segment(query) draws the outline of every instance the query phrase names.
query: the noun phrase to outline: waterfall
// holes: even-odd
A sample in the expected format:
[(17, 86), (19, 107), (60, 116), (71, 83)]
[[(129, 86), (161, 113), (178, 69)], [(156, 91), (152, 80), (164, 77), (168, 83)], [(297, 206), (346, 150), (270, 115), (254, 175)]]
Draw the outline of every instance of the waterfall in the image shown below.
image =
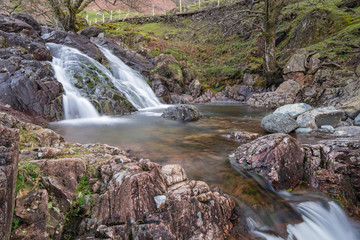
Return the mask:
[(109, 50), (100, 46), (98, 47), (110, 63), (113, 75), (112, 79), (114, 84), (127, 98), (138, 110), (149, 108), (153, 108), (165, 106), (160, 103), (160, 102), (153, 91), (141, 75), (132, 69), (128, 66), (120, 59), (116, 56)]
[(63, 96), (63, 102), (65, 118), (66, 120), (70, 119), (83, 118), (98, 118), (99, 114), (93, 105), (86, 98), (82, 97), (78, 89), (74, 86), (73, 81), (73, 77), (69, 73), (69, 68), (71, 68), (74, 62), (78, 61), (78, 52), (73, 49), (67, 47), (59, 46), (55, 44), (48, 44), (47, 46), (51, 49), (58, 49), (56, 56), (53, 56), (52, 65), (55, 72), (55, 76), (58, 81), (62, 83), (65, 93)]
[[(318, 240), (340, 240), (338, 239), (355, 240), (360, 239), (360, 235), (359, 231), (353, 222), (351, 222), (342, 209), (334, 202), (328, 202), (327, 206), (320, 202), (314, 201), (301, 202), (296, 207), (297, 211), (301, 214), (303, 221), (302, 223), (291, 225), (290, 223), (287, 227), (288, 236), (286, 240), (294, 240), (292, 239), (303, 240), (315, 239)], [(264, 227), (262, 227), (252, 219), (248, 219), (248, 224), (252, 232), (255, 236), (263, 238), (267, 240), (285, 240), (285, 239), (265, 232), (260, 230)]]

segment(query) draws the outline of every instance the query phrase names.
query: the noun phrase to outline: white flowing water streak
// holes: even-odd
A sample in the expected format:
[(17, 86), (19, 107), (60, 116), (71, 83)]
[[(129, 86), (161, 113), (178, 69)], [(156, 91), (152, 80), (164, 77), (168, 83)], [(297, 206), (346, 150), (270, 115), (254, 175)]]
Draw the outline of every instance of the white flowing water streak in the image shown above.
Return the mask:
[[(298, 204), (296, 207), (301, 214), (304, 221), (301, 223), (293, 225), (288, 225), (287, 228), (288, 235), (287, 240), (292, 240), (294, 239), (301, 240), (356, 240), (360, 239), (360, 234), (359, 230), (351, 220), (346, 215), (344, 211), (334, 202), (329, 202), (329, 209), (319, 202), (314, 202), (310, 201)], [(283, 238), (265, 233), (258, 230), (259, 226), (251, 219), (249, 221), (250, 228), (255, 236), (261, 237), (268, 240), (284, 240)]]
[[(100, 117), (99, 114), (95, 108), (90, 102), (90, 101), (83, 97), (81, 95), (77, 88), (73, 85), (72, 80), (67, 71), (67, 68), (71, 67), (72, 63), (77, 60), (76, 53), (73, 52), (72, 49), (64, 47), (64, 48), (60, 50), (58, 56), (53, 58), (52, 65), (54, 69), (56, 78), (63, 86), (65, 93), (63, 96), (63, 102), (65, 118), (66, 120), (80, 118), (96, 118)], [(51, 45), (51, 47), (57, 47)]]
[(124, 94), (127, 98), (138, 110), (152, 108), (162, 108), (166, 105), (161, 104), (159, 100), (153, 91), (141, 75), (137, 72), (132, 69), (128, 66), (120, 59), (116, 56), (109, 50), (100, 46), (98, 47), (107, 59), (111, 65), (113, 76), (112, 80), (115, 86), (120, 91)]

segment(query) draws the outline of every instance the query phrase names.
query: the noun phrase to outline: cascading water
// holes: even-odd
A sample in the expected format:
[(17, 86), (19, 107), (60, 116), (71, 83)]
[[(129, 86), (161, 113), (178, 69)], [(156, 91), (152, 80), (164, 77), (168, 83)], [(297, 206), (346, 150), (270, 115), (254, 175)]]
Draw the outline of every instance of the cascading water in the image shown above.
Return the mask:
[[(348, 218), (345, 213), (335, 202), (328, 202), (326, 207), (323, 203), (314, 201), (301, 202), (296, 207), (297, 211), (301, 214), (303, 221), (302, 223), (287, 226), (288, 235), (287, 240), (307, 240), (311, 239), (322, 240), (339, 240), (343, 239), (350, 240), (355, 240), (360, 239), (360, 234), (354, 225)], [(283, 238), (260, 231), (261, 227), (251, 219), (248, 219), (248, 224), (254, 235), (268, 240), (285, 240)]]
[(53, 58), (52, 65), (54, 69), (56, 79), (61, 82), (63, 86), (65, 91), (65, 95), (63, 97), (64, 112), (66, 120), (70, 119), (83, 118), (95, 118), (99, 117), (99, 114), (95, 108), (90, 102), (90, 101), (83, 97), (81, 95), (77, 88), (73, 84), (73, 79), (69, 73), (69, 68), (71, 68), (74, 62), (78, 61), (78, 53), (73, 49), (61, 46), (60, 47), (55, 44), (47, 44), (52, 49), (56, 49), (61, 48)]
[(112, 71), (114, 78), (112, 78), (114, 84), (127, 98), (138, 110), (148, 108), (154, 108), (163, 106), (160, 102), (156, 96), (153, 91), (140, 74), (135, 71), (126, 65), (122, 60), (117, 57), (109, 50), (100, 46), (98, 47), (107, 59), (111, 65)]

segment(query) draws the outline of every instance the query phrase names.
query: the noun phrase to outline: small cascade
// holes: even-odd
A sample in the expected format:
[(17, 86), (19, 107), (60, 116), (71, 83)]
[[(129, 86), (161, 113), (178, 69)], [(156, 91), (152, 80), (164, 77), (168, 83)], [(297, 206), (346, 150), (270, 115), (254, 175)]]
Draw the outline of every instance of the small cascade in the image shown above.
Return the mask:
[(355, 240), (360, 239), (360, 233), (357, 227), (347, 216), (343, 209), (334, 202), (320, 201), (306, 201), (300, 203), (295, 206), (297, 211), (302, 215), (303, 222), (296, 224), (289, 224), (287, 227), (288, 238), (283, 238), (266, 232), (266, 227), (260, 225), (250, 218), (248, 220), (248, 224), (250, 229), (255, 236), (263, 238), (267, 240), (307, 240), (311, 239), (322, 240), (340, 240), (338, 239)]
[[(98, 112), (88, 99), (82, 97), (79, 91), (73, 84), (72, 79), (67, 70), (72, 64), (72, 62), (77, 60), (76, 54), (69, 49), (65, 48), (64, 51), (58, 51), (59, 55), (53, 58), (52, 65), (54, 69), (56, 79), (61, 82), (65, 91), (63, 98), (64, 112), (66, 120), (72, 119), (83, 118), (96, 118), (100, 117)], [(48, 44), (52, 48), (56, 47), (55, 44)]]
[(164, 106), (160, 102), (153, 91), (141, 75), (132, 69), (128, 66), (120, 59), (116, 56), (109, 50), (100, 46), (98, 47), (107, 59), (111, 65), (113, 76), (112, 80), (117, 89), (122, 92), (133, 105), (139, 110), (149, 108), (156, 108)]

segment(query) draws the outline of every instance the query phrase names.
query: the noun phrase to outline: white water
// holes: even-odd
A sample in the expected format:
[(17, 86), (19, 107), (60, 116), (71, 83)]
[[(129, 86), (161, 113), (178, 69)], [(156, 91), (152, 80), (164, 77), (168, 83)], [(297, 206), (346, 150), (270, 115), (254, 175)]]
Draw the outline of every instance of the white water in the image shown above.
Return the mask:
[(90, 102), (90, 101), (83, 97), (81, 95), (77, 88), (73, 85), (71, 76), (68, 73), (68, 68), (71, 67), (72, 63), (77, 60), (75, 55), (71, 49), (64, 48), (62, 51), (59, 51), (59, 57), (53, 57), (52, 65), (54, 69), (56, 78), (63, 86), (65, 93), (63, 96), (63, 102), (65, 118), (67, 120), (71, 119), (84, 118), (98, 118), (99, 114), (95, 108)]
[[(302, 202), (296, 206), (304, 221), (301, 223), (293, 225), (288, 225), (287, 228), (288, 235), (287, 240), (291, 240), (295, 239), (300, 240), (356, 240), (360, 239), (360, 233), (354, 223), (348, 218), (343, 210), (334, 202), (330, 202), (327, 209), (322, 203), (318, 202), (309, 201), (307, 202)], [(284, 238), (265, 233), (258, 229), (262, 228), (251, 219), (248, 219), (249, 226), (255, 236), (263, 238), (267, 240), (284, 240)]]
[(109, 50), (100, 46), (98, 47), (107, 59), (111, 65), (113, 76), (112, 80), (116, 88), (120, 90), (127, 98), (138, 110), (142, 109), (153, 108), (160, 108), (164, 106), (160, 102), (153, 91), (141, 75), (132, 69), (128, 66), (120, 59), (116, 56)]
[(119, 92), (123, 93), (130, 103), (139, 110), (144, 111), (164, 107), (157, 98), (152, 90), (140, 74), (134, 71), (108, 50), (104, 48), (99, 47), (110, 63), (112, 68), (113, 73), (98, 62), (76, 49), (69, 47), (52, 43), (47, 44), (53, 55), (52, 65), (55, 71), (55, 76), (59, 82), (63, 84), (65, 92), (64, 98), (64, 105), (65, 119), (90, 118), (95, 119), (100, 117), (98, 112), (88, 99), (82, 97), (78, 89), (74, 86), (77, 81), (73, 74), (83, 74), (90, 71), (96, 74), (100, 81), (111, 81)]

